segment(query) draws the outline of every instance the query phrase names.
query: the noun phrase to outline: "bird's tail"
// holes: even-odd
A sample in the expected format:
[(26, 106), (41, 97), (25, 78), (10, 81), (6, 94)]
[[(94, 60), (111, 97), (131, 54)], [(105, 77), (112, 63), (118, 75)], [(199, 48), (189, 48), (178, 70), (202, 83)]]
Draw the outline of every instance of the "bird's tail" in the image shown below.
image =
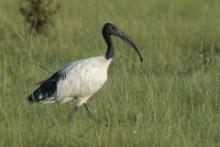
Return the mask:
[(39, 88), (32, 93), (32, 94), (27, 97), (27, 100), (31, 103), (38, 102), (42, 100), (43, 99), (42, 94), (40, 88)]
[(31, 103), (35, 102), (35, 100), (33, 96), (34, 95), (29, 95), (27, 98), (27, 100)]
[(59, 81), (60, 75), (57, 73), (56, 73), (48, 79), (42, 82), (41, 83), (39, 87), (27, 98), (29, 102), (32, 102), (30, 103), (44, 101), (47, 99), (50, 100), (52, 99), (54, 94), (56, 93), (57, 87), (57, 82)]

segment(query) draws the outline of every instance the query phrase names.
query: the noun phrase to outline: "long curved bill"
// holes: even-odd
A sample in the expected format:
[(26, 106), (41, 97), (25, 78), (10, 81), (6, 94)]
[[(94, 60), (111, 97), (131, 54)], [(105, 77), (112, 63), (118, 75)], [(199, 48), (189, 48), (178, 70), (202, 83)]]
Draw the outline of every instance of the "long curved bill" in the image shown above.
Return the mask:
[(126, 34), (122, 32), (117, 29), (113, 29), (112, 32), (112, 34), (118, 37), (129, 44), (130, 46), (134, 48), (134, 49), (138, 55), (140, 59), (141, 62), (143, 62), (143, 58), (140, 52), (138, 47), (137, 46), (128, 36), (127, 34), (126, 36)]

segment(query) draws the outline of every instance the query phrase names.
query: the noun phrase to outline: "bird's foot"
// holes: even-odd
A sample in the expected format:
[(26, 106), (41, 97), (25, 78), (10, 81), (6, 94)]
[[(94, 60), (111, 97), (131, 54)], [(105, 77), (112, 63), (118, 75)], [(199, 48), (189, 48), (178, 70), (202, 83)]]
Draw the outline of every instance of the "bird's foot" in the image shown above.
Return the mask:
[(109, 126), (107, 122), (105, 122), (100, 119), (96, 118), (93, 114), (89, 113), (87, 116), (91, 119), (95, 121), (97, 123), (106, 127), (108, 127)]
[(73, 115), (70, 113), (69, 113), (67, 118), (69, 123), (70, 122), (73, 120)]

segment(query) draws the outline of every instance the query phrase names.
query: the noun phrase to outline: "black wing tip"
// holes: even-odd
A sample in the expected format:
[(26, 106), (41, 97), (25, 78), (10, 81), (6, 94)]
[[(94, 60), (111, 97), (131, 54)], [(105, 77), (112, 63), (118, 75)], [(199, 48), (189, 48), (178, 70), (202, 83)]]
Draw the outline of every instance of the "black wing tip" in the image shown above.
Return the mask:
[(32, 104), (32, 103), (36, 102), (36, 99), (31, 95), (27, 97), (28, 102)]

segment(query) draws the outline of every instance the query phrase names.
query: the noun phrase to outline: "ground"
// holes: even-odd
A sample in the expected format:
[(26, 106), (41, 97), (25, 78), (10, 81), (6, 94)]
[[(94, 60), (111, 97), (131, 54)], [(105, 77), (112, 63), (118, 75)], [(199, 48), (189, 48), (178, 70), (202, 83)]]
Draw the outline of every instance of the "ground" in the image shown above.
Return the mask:
[[(161, 1), (151, 0), (116, 0), (106, 1), (100, 0), (94, 1), (88, 0), (84, 1), (68, 0), (59, 1), (61, 8), (53, 19), (53, 25), (48, 26), (46, 35), (33, 35), (28, 32), (28, 26), (19, 12), (19, 0), (1, 0), (0, 5), (0, 82), (0, 147), (12, 146), (21, 147), (27, 146), (58, 146), (142, 146), (169, 147), (220, 146), (220, 57), (220, 0), (183, 0), (165, 0)], [(131, 37), (140, 47), (144, 58), (144, 63), (141, 63), (132, 48), (118, 39), (114, 38), (115, 56), (109, 70), (108, 80), (104, 87), (90, 100), (88, 104), (93, 114), (109, 124), (109, 127), (102, 126), (87, 118), (82, 107), (75, 116), (72, 123), (68, 123), (67, 118), (68, 111), (75, 103), (59, 104), (29, 104), (25, 98), (37, 87), (38, 82), (47, 78), (65, 64), (75, 60), (104, 54), (107, 49), (101, 34), (101, 28), (105, 22), (111, 22)]]

